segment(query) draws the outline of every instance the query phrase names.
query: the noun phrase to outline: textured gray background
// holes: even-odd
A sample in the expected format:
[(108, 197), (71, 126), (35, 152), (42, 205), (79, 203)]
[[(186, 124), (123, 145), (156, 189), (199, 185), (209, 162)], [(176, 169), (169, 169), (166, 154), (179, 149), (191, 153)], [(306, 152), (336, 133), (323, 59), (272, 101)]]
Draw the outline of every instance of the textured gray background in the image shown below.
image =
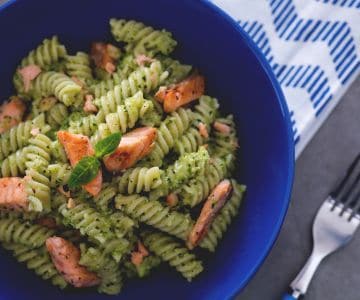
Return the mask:
[[(278, 239), (272, 251), (261, 268), (250, 283), (237, 298), (237, 300), (280, 300), (282, 295), (303, 264), (310, 253), (312, 244), (311, 237), (312, 222), (318, 208), (329, 192), (352, 160), (360, 150), (360, 76), (353, 84), (342, 100), (304, 151), (297, 161), (295, 179), (291, 202), (286, 219)], [(359, 272), (360, 268), (360, 232), (358, 232), (351, 244), (326, 259), (316, 274), (308, 293), (306, 299), (311, 300), (360, 300), (359, 286), (360, 282)]]
[[(279, 237), (272, 251), (261, 268), (250, 283), (237, 298), (237, 300), (279, 300), (289, 284), (305, 261), (311, 250), (311, 227), (313, 218), (318, 208), (341, 174), (360, 149), (360, 132), (359, 128), (360, 104), (360, 78), (358, 78), (344, 97), (342, 101), (328, 119), (310, 143), (297, 161), (295, 179), (291, 204), (284, 224)], [(315, 276), (306, 299), (311, 300), (360, 300), (360, 293), (357, 289), (360, 284), (360, 277), (358, 273), (360, 265), (360, 232), (349, 246), (328, 258)], [(0, 4), (7, 1), (0, 0)]]

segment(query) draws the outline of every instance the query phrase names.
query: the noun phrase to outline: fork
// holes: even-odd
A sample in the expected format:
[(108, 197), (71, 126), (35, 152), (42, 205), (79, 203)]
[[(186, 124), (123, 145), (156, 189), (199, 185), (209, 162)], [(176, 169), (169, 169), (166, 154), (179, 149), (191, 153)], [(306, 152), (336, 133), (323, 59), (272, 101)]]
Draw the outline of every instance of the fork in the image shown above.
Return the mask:
[(283, 300), (293, 300), (298, 299), (305, 294), (314, 275), (319, 265), (324, 258), (350, 242), (360, 224), (360, 216), (358, 212), (360, 207), (360, 153), (352, 163), (348, 169), (344, 177), (334, 191), (330, 193), (318, 211), (313, 223), (313, 247), (312, 252), (306, 263), (297, 276), (290, 285), (292, 293), (284, 295)]

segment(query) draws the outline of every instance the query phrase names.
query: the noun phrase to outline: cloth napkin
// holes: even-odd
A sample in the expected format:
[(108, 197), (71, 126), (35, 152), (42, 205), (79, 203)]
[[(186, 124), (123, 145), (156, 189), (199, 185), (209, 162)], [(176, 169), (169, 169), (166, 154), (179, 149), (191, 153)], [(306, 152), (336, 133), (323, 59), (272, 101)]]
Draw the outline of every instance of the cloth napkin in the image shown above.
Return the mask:
[(214, 3), (231, 15), (250, 36), (264, 54), (273, 70), (283, 90), (290, 112), (294, 135), (296, 158), (301, 152), (339, 101), (351, 84), (360, 73), (360, 0), (213, 0)]

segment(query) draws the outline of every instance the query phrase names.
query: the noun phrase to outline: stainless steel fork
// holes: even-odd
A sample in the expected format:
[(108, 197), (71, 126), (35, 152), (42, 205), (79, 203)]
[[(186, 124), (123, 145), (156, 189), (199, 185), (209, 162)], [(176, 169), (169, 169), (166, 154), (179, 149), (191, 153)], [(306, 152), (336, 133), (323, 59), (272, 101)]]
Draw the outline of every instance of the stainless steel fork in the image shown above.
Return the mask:
[(350, 166), (345, 176), (335, 190), (329, 195), (320, 208), (315, 218), (313, 226), (313, 249), (311, 255), (302, 269), (290, 285), (292, 291), (291, 295), (288, 294), (284, 296), (283, 300), (291, 300), (298, 299), (305, 294), (312, 279), (319, 265), (324, 258), (335, 251), (349, 243), (360, 224), (360, 216), (358, 212), (360, 207), (360, 153)]

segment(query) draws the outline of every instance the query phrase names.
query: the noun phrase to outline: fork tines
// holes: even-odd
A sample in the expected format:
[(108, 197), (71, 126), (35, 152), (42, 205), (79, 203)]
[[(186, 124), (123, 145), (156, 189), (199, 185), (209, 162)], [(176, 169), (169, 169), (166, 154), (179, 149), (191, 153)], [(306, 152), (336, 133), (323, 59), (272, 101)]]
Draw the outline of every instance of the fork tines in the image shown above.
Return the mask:
[(330, 193), (330, 197), (334, 199), (336, 203), (343, 203), (343, 211), (350, 207), (353, 211), (353, 214), (355, 214), (359, 211), (360, 205), (360, 153), (359, 153), (349, 167), (344, 177), (340, 183), (333, 192)]

